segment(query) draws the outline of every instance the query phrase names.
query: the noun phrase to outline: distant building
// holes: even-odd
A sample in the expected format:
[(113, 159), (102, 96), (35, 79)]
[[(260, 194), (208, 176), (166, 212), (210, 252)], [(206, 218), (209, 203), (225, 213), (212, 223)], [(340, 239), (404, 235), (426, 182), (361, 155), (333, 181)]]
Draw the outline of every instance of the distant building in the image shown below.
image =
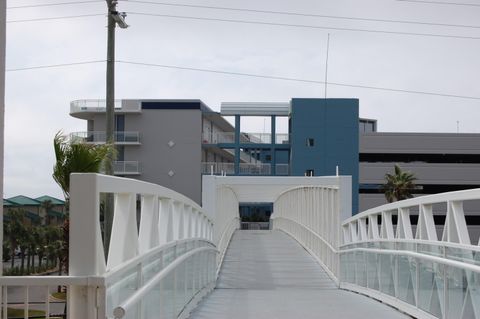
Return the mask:
[[(58, 225), (62, 224), (66, 216), (65, 203), (64, 201), (47, 195), (36, 198), (32, 198), (22, 195), (11, 197), (3, 200), (4, 220), (9, 221), (9, 213), (12, 209), (24, 211), (26, 224), (39, 225)], [(48, 201), (48, 204), (44, 203)]]
[[(353, 213), (384, 204), (385, 199), (381, 189), (385, 174), (392, 171), (395, 163), (416, 175), (418, 188), (415, 195), (419, 195), (480, 187), (480, 134), (400, 133), (387, 133), (377, 132), (377, 121), (372, 119), (361, 119), (358, 112), (359, 104), (358, 99), (315, 99), (293, 98), (290, 102), (268, 103), (222, 103), (221, 112), (214, 112), (200, 100), (116, 100), (115, 115), (115, 138), (118, 156), (114, 171), (116, 175), (132, 177), (166, 186), (180, 192), (200, 203), (201, 199), (201, 174), (309, 176), (334, 175), (338, 173), (352, 176), (352, 201)], [(105, 101), (83, 100), (72, 102), (70, 114), (74, 117), (87, 120), (87, 132), (71, 133), (71, 139), (91, 143), (105, 143)], [(240, 131), (242, 121), (253, 116), (268, 117), (271, 124), (264, 133)], [(288, 133), (279, 133), (277, 121), (283, 117), (288, 123)], [(228, 116), (234, 118), (234, 125), (226, 120)], [(467, 212), (474, 208), (465, 207)]]

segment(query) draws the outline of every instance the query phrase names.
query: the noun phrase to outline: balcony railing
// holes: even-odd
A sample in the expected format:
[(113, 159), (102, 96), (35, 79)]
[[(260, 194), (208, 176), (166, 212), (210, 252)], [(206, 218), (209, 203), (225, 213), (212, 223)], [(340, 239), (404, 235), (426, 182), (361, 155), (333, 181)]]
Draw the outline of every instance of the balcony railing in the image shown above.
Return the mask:
[[(79, 143), (83, 142), (88, 143), (101, 144), (106, 143), (106, 131), (91, 131), (89, 132), (75, 132), (70, 134), (70, 140), (74, 143)], [(115, 131), (114, 134), (114, 140), (116, 144), (140, 144), (139, 132), (133, 131)]]
[(275, 175), (278, 175), (285, 176), (289, 175), (289, 164), (276, 164), (275, 171)]
[(269, 164), (257, 163), (240, 163), (239, 170), (240, 175), (270, 175), (271, 173), (271, 165)]
[[(221, 132), (213, 134), (209, 134), (204, 131), (202, 138), (202, 144), (208, 144), (235, 143), (235, 132)], [(272, 134), (268, 133), (240, 133), (239, 144), (271, 144), (272, 138)], [(282, 134), (275, 134), (275, 144), (289, 144), (289, 134), (280, 133)]]
[(234, 173), (234, 163), (212, 162), (203, 162), (202, 165), (202, 174), (220, 175), (224, 174), (229, 175), (233, 175)]
[[(70, 105), (70, 112), (72, 113), (83, 112), (105, 112), (106, 106), (106, 100), (96, 99), (88, 99), (86, 100), (76, 100), (71, 102)], [(120, 109), (122, 105), (121, 100), (115, 100), (114, 103), (114, 108), (116, 109)]]
[[(235, 170), (234, 163), (212, 162), (202, 162), (202, 174), (217, 175), (235, 175)], [(271, 175), (271, 164), (259, 163), (240, 163), (239, 168), (239, 175)], [(275, 175), (285, 176), (289, 175), (289, 164), (276, 164), (276, 168)]]
[(115, 161), (113, 164), (114, 175), (139, 175), (140, 173), (139, 162), (137, 161)]

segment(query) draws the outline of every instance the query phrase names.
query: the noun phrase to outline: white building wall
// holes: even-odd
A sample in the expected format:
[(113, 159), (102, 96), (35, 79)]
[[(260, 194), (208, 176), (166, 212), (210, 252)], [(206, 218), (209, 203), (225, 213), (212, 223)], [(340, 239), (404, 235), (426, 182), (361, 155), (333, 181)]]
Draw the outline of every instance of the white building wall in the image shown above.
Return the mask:
[[(5, 62), (6, 40), (6, 1), (0, 1), (0, 176), (1, 180), (0, 185), (0, 193), (4, 194), (3, 193), (4, 162), (4, 113), (5, 91)], [(0, 208), (0, 234), (3, 234), (3, 205)], [(3, 235), (0, 238), (0, 255), (2, 255), (3, 239)], [(0, 267), (0, 275), (3, 273)]]

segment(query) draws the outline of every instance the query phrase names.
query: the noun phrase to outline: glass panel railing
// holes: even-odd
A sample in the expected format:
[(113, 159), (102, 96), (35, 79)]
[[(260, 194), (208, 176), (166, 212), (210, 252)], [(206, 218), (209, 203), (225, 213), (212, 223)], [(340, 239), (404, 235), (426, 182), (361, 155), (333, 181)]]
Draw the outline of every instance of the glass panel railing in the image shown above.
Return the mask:
[(201, 170), (202, 174), (221, 175), (223, 174), (232, 175), (234, 174), (234, 163), (212, 162), (203, 162), (201, 165)]
[[(202, 144), (222, 144), (235, 143), (235, 132), (222, 132), (212, 133), (204, 132), (202, 135)], [(239, 144), (272, 144), (272, 133), (257, 133), (241, 132), (239, 138)], [(277, 144), (289, 144), (289, 134), (282, 133), (280, 134), (276, 134), (274, 142)]]
[(239, 167), (239, 171), (240, 175), (270, 175), (271, 173), (271, 165), (269, 164), (255, 163), (240, 163)]
[[(70, 134), (70, 140), (74, 143), (80, 143), (84, 142), (89, 143), (105, 143), (107, 139), (105, 131), (91, 131), (89, 132), (75, 132)], [(114, 139), (115, 143), (127, 143), (125, 144), (131, 143), (136, 144), (140, 143), (139, 132), (135, 131), (115, 131), (114, 134)]]
[(114, 161), (113, 166), (114, 174), (118, 175), (131, 174), (140, 174), (139, 166), (139, 162), (137, 161)]

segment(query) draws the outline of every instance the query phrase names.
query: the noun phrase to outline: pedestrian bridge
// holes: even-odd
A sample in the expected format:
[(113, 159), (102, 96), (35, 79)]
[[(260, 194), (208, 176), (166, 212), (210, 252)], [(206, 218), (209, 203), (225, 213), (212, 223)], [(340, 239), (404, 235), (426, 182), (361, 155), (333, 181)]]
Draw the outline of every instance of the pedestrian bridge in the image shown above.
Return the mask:
[[(419, 318), (480, 318), (480, 247), (471, 244), (463, 209), (464, 203), (480, 200), (480, 189), (426, 196), (389, 204), (346, 218), (351, 208), (349, 177), (297, 178), (296, 185), (286, 183), (283, 188), (273, 184), (251, 185), (222, 177), (209, 176), (204, 184), (204, 206), (200, 206), (184, 196), (164, 187), (139, 181), (95, 174), (73, 174), (71, 179), (69, 276), (29, 277), (0, 277), (2, 318), (8, 318), (8, 308), (24, 309), (24, 319), (32, 309), (44, 311), (46, 318), (58, 318), (58, 305), (53, 305), (48, 293), (59, 285), (67, 287), (66, 318), (251, 318), (365, 318), (408, 318), (407, 314)], [(275, 204), (269, 231), (239, 231), (238, 203), (248, 198), (267, 196)], [(104, 253), (100, 217), (101, 197), (105, 193), (113, 193), (115, 198), (113, 227), (108, 254)], [(435, 214), (445, 214), (445, 223), (435, 226)], [(20, 291), (23, 296), (19, 301), (11, 295)]]

